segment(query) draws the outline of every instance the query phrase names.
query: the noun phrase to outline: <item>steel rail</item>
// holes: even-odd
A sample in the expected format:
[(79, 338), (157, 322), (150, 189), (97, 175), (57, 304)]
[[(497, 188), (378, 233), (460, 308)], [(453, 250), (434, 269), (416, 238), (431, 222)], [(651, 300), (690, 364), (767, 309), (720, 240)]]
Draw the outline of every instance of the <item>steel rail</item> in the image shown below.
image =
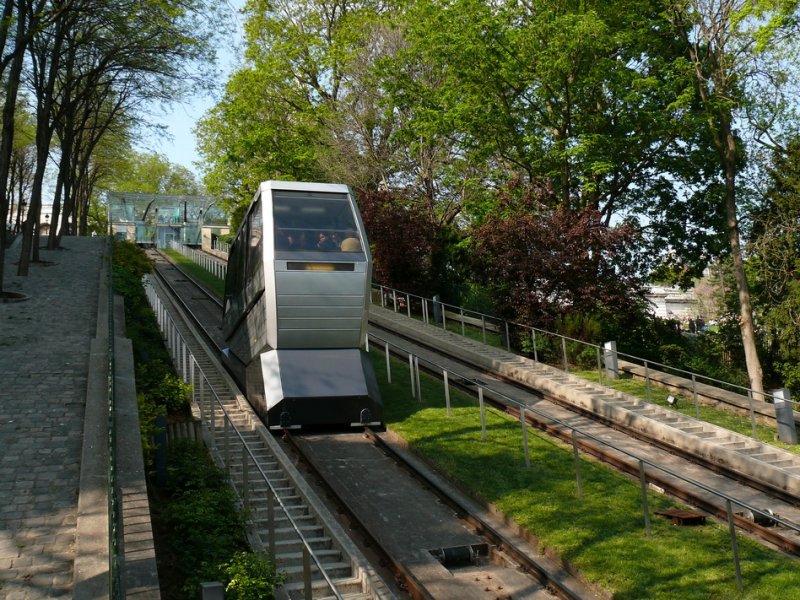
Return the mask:
[[(200, 372), (201, 376), (206, 382), (216, 402), (217, 407), (223, 412), (223, 424), (225, 418), (231, 424), (231, 428), (254, 463), (262, 478), (269, 488), (271, 494), (277, 502), (298, 538), (317, 566), (320, 573), (338, 600), (343, 600), (343, 596), (338, 591), (334, 583), (314, 551), (309, 541), (301, 531), (299, 526), (291, 514), (287, 506), (280, 497), (256, 458), (249, 445), (233, 422), (228, 411), (219, 397), (214, 390), (204, 372), (200, 368), (192, 350), (175, 324), (171, 315), (167, 315), (171, 324), (175, 329), (175, 334), (180, 344), (189, 352), (189, 356)], [(170, 284), (163, 275), (155, 271), (158, 281), (170, 295), (170, 301), (179, 303), (182, 309), (196, 322), (196, 318), (182, 298), (174, 293)], [(153, 296), (158, 296), (157, 292), (151, 287)], [(182, 373), (184, 379), (188, 378), (188, 373)], [(202, 327), (198, 328), (207, 336)], [(151, 305), (156, 303), (151, 299)]]
[[(629, 451), (615, 446), (604, 440), (556, 417), (547, 414), (533, 406), (523, 404), (492, 388), (487, 384), (470, 380), (470, 376), (448, 369), (442, 365), (429, 360), (422, 360), (434, 367), (428, 370), (430, 374), (438, 378), (444, 370), (466, 381), (471, 381), (476, 388), (491, 392), (491, 396), (500, 398), (499, 406), (505, 411), (513, 409), (518, 417), (520, 409), (525, 409), (527, 423), (531, 424), (532, 414), (538, 415), (541, 419), (575, 434), (580, 439), (590, 440), (600, 447), (606, 447), (625, 456), (634, 461), (642, 463), (710, 494), (762, 516), (765, 520), (782, 526), (800, 535), (800, 526), (777, 515), (773, 515), (760, 508), (755, 507), (707, 485), (687, 477), (650, 459), (640, 457)], [(734, 515), (733, 516), (739, 526), (748, 532), (761, 534), (765, 529), (746, 519)], [(414, 353), (410, 349), (402, 347), (376, 335), (369, 336), (395, 347), (400, 358)], [(786, 539), (787, 550), (800, 556), (800, 539), (796, 544)], [(447, 355), (441, 349), (428, 348), (440, 354)], [(728, 515), (719, 509), (713, 512), (719, 515)], [(500, 376), (493, 372), (492, 376)], [(453, 359), (460, 363), (464, 361)], [(471, 392), (464, 387), (464, 391)], [(544, 396), (547, 400), (553, 400)], [(777, 543), (770, 539), (771, 543)], [(769, 532), (772, 538), (773, 533)]]

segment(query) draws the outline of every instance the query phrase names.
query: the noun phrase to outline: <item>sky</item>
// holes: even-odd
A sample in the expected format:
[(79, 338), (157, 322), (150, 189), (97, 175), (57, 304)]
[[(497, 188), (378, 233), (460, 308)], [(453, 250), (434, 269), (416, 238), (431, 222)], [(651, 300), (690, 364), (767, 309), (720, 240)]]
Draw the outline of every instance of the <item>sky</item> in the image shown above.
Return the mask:
[[(163, 110), (164, 114), (158, 111), (158, 121), (167, 126), (168, 136), (153, 134), (144, 139), (137, 146), (140, 151), (155, 152), (163, 155), (172, 163), (184, 166), (200, 177), (200, 169), (195, 165), (201, 160), (197, 151), (195, 138), (192, 132), (197, 122), (217, 102), (213, 94), (203, 96), (198, 96), (185, 103), (178, 104)], [(237, 60), (241, 42), (242, 18), (239, 11), (246, 0), (227, 0), (231, 15), (237, 24), (238, 37), (223, 48), (218, 48), (219, 67), (222, 71), (221, 80), (223, 86)]]

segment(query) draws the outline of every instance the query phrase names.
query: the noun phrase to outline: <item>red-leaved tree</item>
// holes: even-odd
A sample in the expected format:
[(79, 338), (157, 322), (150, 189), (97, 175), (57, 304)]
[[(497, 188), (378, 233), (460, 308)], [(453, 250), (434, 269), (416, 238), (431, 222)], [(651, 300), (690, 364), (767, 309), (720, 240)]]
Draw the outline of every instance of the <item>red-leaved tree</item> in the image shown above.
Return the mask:
[(640, 313), (645, 303), (645, 286), (640, 273), (641, 257), (636, 248), (637, 232), (632, 226), (623, 224), (616, 227), (604, 226), (599, 212), (591, 207), (578, 210), (552, 206), (547, 188), (533, 188), (525, 190), (511, 189), (504, 192), (484, 222), (473, 230), (476, 265), (475, 276), (493, 295), (498, 308), (509, 317), (550, 329), (566, 317), (593, 317), (609, 314), (622, 315)]
[(419, 294), (429, 294), (432, 275), (433, 256), (436, 248), (436, 226), (430, 222), (425, 206), (387, 191), (367, 191), (359, 190), (358, 203), (369, 240), (374, 262), (374, 280), (384, 285)]

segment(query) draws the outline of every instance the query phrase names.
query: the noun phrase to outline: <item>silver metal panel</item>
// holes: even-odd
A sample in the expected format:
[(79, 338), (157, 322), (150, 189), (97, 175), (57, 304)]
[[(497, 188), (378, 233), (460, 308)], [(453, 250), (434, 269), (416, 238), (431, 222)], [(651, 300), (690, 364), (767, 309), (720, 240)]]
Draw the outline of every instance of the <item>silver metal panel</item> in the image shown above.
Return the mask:
[(353, 295), (346, 295), (328, 296), (323, 300), (316, 296), (302, 295), (291, 295), (281, 294), (278, 298), (278, 302), (282, 309), (293, 307), (316, 307), (322, 304), (331, 308), (341, 307), (360, 311), (364, 309), (365, 303), (365, 299), (363, 294)]
[(262, 354), (262, 364), (267, 405), (270, 409), (284, 399), (305, 398), (326, 398), (360, 396), (367, 396), (369, 392), (364, 376), (360, 352), (358, 349), (315, 349), (313, 350), (272, 350)]
[(283, 320), (286, 319), (308, 318), (309, 311), (313, 311), (315, 318), (344, 318), (342, 319), (354, 318), (360, 320), (364, 309), (363, 305), (357, 306), (344, 306), (318, 305), (296, 306), (289, 305), (279, 307), (279, 319)]
[(361, 337), (360, 330), (333, 330), (323, 331), (317, 330), (313, 331), (303, 330), (281, 330), (281, 341), (284, 348), (304, 348), (308, 346), (309, 340), (313, 340), (314, 347), (319, 348), (355, 348), (359, 346)]

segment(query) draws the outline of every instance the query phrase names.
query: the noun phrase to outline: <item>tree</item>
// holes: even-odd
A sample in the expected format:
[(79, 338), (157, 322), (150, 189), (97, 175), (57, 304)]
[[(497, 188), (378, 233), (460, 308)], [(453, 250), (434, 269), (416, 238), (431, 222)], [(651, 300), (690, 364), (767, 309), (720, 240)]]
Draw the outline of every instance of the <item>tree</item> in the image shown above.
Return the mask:
[(374, 262), (374, 277), (380, 284), (418, 294), (431, 294), (434, 282), (433, 259), (436, 249), (436, 228), (429, 220), (423, 203), (388, 192), (361, 190), (358, 194), (359, 209), (366, 229)]
[(739, 301), (739, 321), (750, 385), (758, 398), (763, 392), (763, 374), (758, 352), (752, 305), (742, 249), (737, 194), (738, 179), (747, 154), (735, 119), (756, 99), (748, 96), (748, 79), (758, 77), (757, 57), (767, 49), (770, 41), (784, 35), (794, 24), (790, 17), (796, 9), (797, 2), (745, 0), (689, 0), (671, 3), (669, 14), (675, 30), (681, 36), (693, 70), (695, 86), (707, 128), (718, 157), (719, 172), (724, 185), (725, 226)]
[(782, 377), (784, 385), (796, 393), (800, 393), (800, 138), (794, 138), (787, 144), (785, 153), (776, 151), (769, 173), (770, 184), (765, 205), (756, 217), (753, 238), (749, 246), (748, 273), (752, 279), (754, 298), (766, 337), (765, 346), (770, 349), (770, 356), (774, 362), (777, 373)]
[(590, 207), (576, 209), (559, 205), (557, 195), (548, 184), (538, 186), (513, 184), (501, 193), (496, 207), (472, 233), (476, 260), (475, 278), (489, 288), (501, 313), (524, 322), (552, 329), (556, 323), (569, 314), (576, 318), (590, 318), (605, 314), (640, 315), (645, 305), (645, 287), (637, 259), (637, 232), (629, 225), (610, 227), (604, 224), (600, 212)]
[[(398, 73), (386, 86), (399, 106), (411, 105), (412, 117), (403, 129), (411, 140), (437, 137), (449, 140), (453, 147), (452, 155), (478, 169), (477, 179), (484, 189), (503, 186), (504, 182), (521, 176), (531, 183), (545, 177), (552, 180), (560, 205), (575, 208), (589, 206), (599, 210), (607, 224), (616, 216), (642, 207), (654, 197), (667, 204), (678, 194), (671, 171), (680, 166), (686, 174), (690, 149), (683, 140), (685, 123), (680, 118), (690, 99), (680, 72), (679, 49), (661, 14), (662, 3), (652, 0), (572, 3), (556, 0), (533, 3), (486, 3), (475, 0), (459, 0), (444, 4), (434, 1), (413, 3), (402, 22), (409, 49), (387, 70)], [(438, 76), (428, 85), (419, 66), (425, 65)]]

